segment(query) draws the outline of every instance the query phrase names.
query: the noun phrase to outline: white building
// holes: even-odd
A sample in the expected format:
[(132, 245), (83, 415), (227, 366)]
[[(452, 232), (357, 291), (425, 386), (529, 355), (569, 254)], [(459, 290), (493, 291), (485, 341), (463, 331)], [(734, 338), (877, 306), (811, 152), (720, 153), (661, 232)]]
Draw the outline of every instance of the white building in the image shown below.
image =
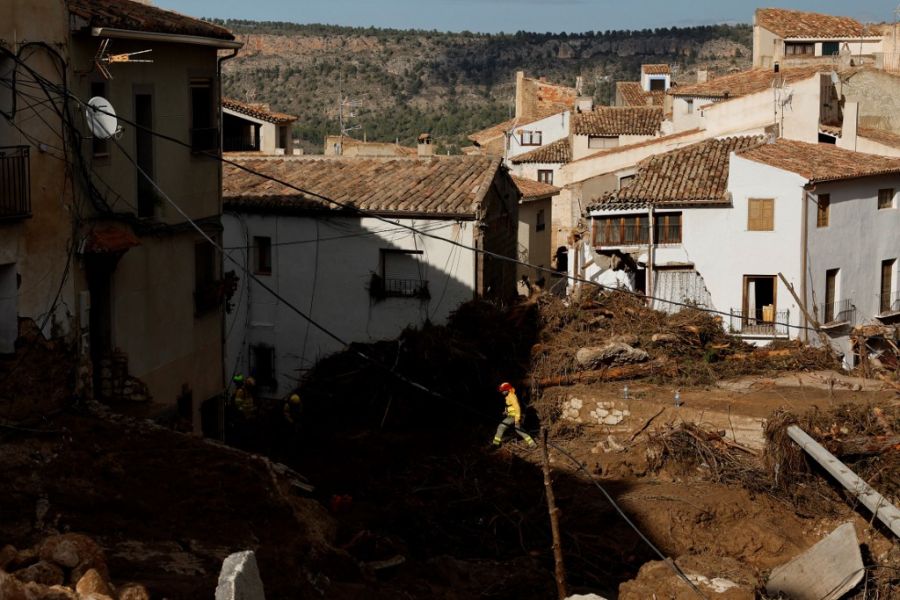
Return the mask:
[(758, 344), (780, 337), (812, 339), (809, 322), (780, 275), (786, 279), (813, 318), (820, 322), (849, 365), (852, 361), (849, 334), (851, 326), (890, 318), (900, 309), (897, 280), (900, 255), (900, 212), (896, 193), (900, 186), (900, 159), (861, 154), (828, 145), (781, 140), (769, 144), (764, 137), (737, 137), (709, 140), (647, 159), (639, 165), (637, 177), (626, 187), (595, 202), (590, 209), (592, 238), (581, 264), (591, 259), (595, 265), (585, 270), (585, 276), (596, 280), (607, 267), (627, 268), (635, 273), (636, 287), (661, 300), (653, 302), (658, 309), (679, 310), (664, 300), (696, 304), (723, 312), (723, 327)]
[[(513, 177), (521, 195), (518, 214), (518, 260), (546, 269), (553, 268), (551, 241), (552, 199), (559, 193), (559, 189), (551, 185), (538, 181)], [(554, 283), (551, 279), (551, 274), (541, 269), (517, 265), (517, 281), (521, 282), (525, 278), (545, 289)], [(519, 294), (527, 295), (528, 291), (520, 282), (519, 287)]]
[(616, 82), (615, 106), (634, 106), (638, 107), (649, 106), (663, 107), (666, 93), (672, 85), (670, 65), (665, 64), (643, 64), (641, 68), (641, 74), (640, 81), (624, 81)]
[(227, 152), (259, 152), (269, 155), (277, 155), (294, 154), (294, 148), (292, 128), (297, 116), (272, 111), (267, 104), (241, 102), (235, 99), (223, 98), (222, 102), (223, 136), (223, 150)]
[(224, 174), (224, 241), (232, 256), (286, 300), (281, 302), (242, 273), (227, 321), (226, 372), (253, 372), (263, 393), (278, 398), (295, 388), (302, 373), (321, 358), (342, 348), (340, 344), (296, 313), (296, 307), (346, 341), (366, 342), (397, 337), (406, 327), (443, 322), (458, 305), (476, 297), (511, 298), (515, 293), (515, 265), (404, 229), (404, 225), (472, 247), (477, 247), (514, 258), (516, 254), (519, 192), (499, 159), (484, 157), (376, 158), (238, 158), (245, 166), (389, 220), (360, 215), (227, 165)]

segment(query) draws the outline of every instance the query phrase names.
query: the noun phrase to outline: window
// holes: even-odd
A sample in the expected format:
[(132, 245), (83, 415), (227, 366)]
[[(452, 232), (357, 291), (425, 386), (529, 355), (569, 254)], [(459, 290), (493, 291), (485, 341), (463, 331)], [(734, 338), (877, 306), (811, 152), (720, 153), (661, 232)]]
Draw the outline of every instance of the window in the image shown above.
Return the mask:
[(618, 136), (606, 136), (588, 135), (588, 149), (604, 149), (617, 147), (619, 144)]
[(826, 282), (824, 316), (824, 323), (830, 323), (834, 321), (836, 313), (835, 309), (836, 305), (837, 282), (839, 269), (830, 269), (826, 271)]
[(680, 244), (682, 241), (681, 213), (665, 213), (655, 215), (654, 224), (654, 231), (655, 243), (660, 244)]
[(540, 146), (542, 143), (542, 131), (526, 131), (522, 130), (520, 134), (520, 145), (525, 146)]
[(428, 281), (424, 277), (425, 268), (420, 261), (423, 252), (392, 249), (381, 249), (381, 276), (373, 280), (371, 295), (378, 297), (412, 297), (429, 298)]
[(817, 219), (816, 226), (820, 228), (826, 227), (829, 225), (830, 203), (830, 194), (819, 194), (817, 198)]
[(618, 188), (620, 190), (628, 185), (635, 180), (637, 174), (633, 174), (629, 175), (621, 176), (618, 179)]
[(254, 237), (253, 240), (255, 273), (269, 276), (272, 272), (272, 258), (271, 237)]
[(543, 170), (538, 170), (537, 174), (537, 178), (539, 182), (541, 182), (552, 185), (553, 183), (553, 170), (545, 170), (541, 169)]
[(664, 78), (653, 78), (649, 80), (649, 85), (650, 91), (666, 91), (666, 82)]
[(774, 231), (774, 199), (755, 199), (751, 198), (748, 202), (748, 230), (753, 231)]
[(134, 97), (136, 129), (135, 134), (136, 153), (135, 153), (137, 186), (138, 216), (144, 218), (154, 217), (156, 205), (156, 191), (149, 179), (154, 176), (154, 149), (155, 143), (152, 131), (154, 126), (153, 111), (153, 96), (149, 93), (136, 93)]
[(627, 216), (599, 217), (594, 219), (595, 225), (595, 246), (599, 247), (608, 246), (616, 246), (642, 244), (646, 244), (649, 239), (649, 221), (647, 215), (629, 215)]
[(216, 263), (216, 257), (215, 248), (206, 241), (195, 243), (195, 289), (194, 293), (195, 307), (195, 316), (200, 316), (212, 310), (218, 306), (222, 297), (222, 288), (217, 279), (218, 271)]
[(801, 43), (793, 42), (785, 42), (785, 56), (791, 56), (806, 55), (810, 56), (814, 55), (815, 49), (815, 44), (802, 42)]
[(896, 262), (895, 259), (881, 261), (881, 273), (880, 296), (879, 309), (880, 313), (886, 313), (895, 310), (900, 310), (900, 293), (895, 301), (892, 295), (892, 285), (893, 273)]
[(273, 347), (264, 345), (253, 345), (250, 354), (251, 359), (250, 372), (255, 379), (257, 388), (272, 391), (277, 390), (277, 383), (275, 367), (275, 352)]
[(878, 210), (893, 208), (894, 189), (892, 188), (885, 189), (878, 189)]
[(545, 230), (545, 209), (539, 209), (537, 213), (536, 220), (536, 224), (535, 228), (536, 232), (540, 232)]
[[(92, 153), (94, 157), (100, 158), (109, 156), (109, 141), (92, 135)], [(106, 97), (107, 93), (107, 84), (104, 82), (92, 82), (90, 86), (90, 93), (91, 97)]]
[(836, 41), (830, 42), (822, 42), (822, 56), (833, 56), (839, 54), (840, 48), (839, 49), (840, 43)]
[(692, 114), (694, 111), (694, 100), (692, 99), (687, 99), (686, 102), (686, 114)]
[(215, 107), (212, 80), (204, 78), (190, 80), (191, 120), (191, 149), (195, 152), (201, 152), (214, 151), (218, 149), (219, 141), (218, 129), (216, 123)]
[(10, 147), (0, 147), (0, 222), (7, 219), (25, 218), (31, 215), (30, 191), (30, 148), (26, 146), (12, 146)]

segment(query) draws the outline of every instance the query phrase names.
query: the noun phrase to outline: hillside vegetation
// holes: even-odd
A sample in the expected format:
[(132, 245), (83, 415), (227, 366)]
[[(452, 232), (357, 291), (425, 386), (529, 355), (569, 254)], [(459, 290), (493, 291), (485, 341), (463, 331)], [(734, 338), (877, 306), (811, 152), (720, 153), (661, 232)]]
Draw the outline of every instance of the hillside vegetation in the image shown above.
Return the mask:
[(445, 33), (434, 31), (380, 29), (227, 20), (219, 22), (232, 30), (246, 44), (236, 58), (224, 63), (224, 94), (243, 100), (270, 103), (273, 108), (299, 116), (297, 131), (306, 152), (322, 152), (324, 135), (338, 132), (338, 99), (342, 93), (355, 102), (350, 125), (359, 127), (352, 135), (379, 141), (395, 141), (411, 146), (419, 132), (432, 132), (440, 151), (458, 152), (468, 133), (508, 118), (513, 111), (515, 71), (524, 70), (529, 76), (543, 76), (553, 82), (574, 86), (576, 76), (584, 77), (584, 91), (600, 103), (609, 104), (613, 100), (615, 80), (637, 80), (642, 62), (668, 63), (675, 67), (676, 80), (691, 81), (698, 66), (722, 72), (750, 66), (751, 27), (726, 25), (648, 30), (547, 34), (521, 32), (514, 34)]

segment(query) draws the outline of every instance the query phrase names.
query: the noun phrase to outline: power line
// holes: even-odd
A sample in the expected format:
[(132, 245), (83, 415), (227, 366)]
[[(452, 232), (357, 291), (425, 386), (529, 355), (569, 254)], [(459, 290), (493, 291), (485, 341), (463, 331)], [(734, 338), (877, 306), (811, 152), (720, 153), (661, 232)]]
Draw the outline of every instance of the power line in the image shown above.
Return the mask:
[[(684, 302), (648, 295), (627, 289), (609, 286), (567, 273), (562, 273), (551, 268), (532, 264), (522, 260), (480, 248), (474, 247), (452, 239), (433, 234), (354, 205), (336, 200), (322, 194), (303, 188), (284, 180), (261, 172), (213, 152), (207, 151), (199, 153), (245, 172), (276, 183), (310, 197), (316, 198), (345, 210), (395, 226), (469, 251), (569, 280), (573, 282), (591, 286), (601, 290), (625, 294), (644, 300), (650, 300), (672, 306), (687, 308), (722, 317), (733, 317), (732, 313), (699, 306), (688, 302)], [(119, 116), (118, 119), (134, 127), (146, 131), (159, 138), (187, 148), (191, 148), (189, 144), (171, 136), (163, 134)], [(772, 321), (771, 325), (804, 331), (817, 331), (812, 327), (784, 322)], [(63, 92), (70, 95), (75, 101), (85, 105), (83, 101), (68, 92)], [(113, 116), (112, 113), (94, 108), (99, 112)]]

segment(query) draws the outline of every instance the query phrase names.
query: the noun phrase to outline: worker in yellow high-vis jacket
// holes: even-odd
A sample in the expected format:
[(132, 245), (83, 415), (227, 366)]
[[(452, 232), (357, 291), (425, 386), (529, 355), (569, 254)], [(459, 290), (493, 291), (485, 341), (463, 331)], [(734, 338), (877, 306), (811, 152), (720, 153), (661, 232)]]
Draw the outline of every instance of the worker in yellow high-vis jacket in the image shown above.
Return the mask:
[(522, 411), (514, 387), (510, 384), (505, 382), (499, 385), (498, 391), (504, 396), (505, 402), (505, 414), (504, 418), (498, 426), (493, 441), (493, 446), (498, 447), (501, 445), (504, 434), (508, 428), (513, 427), (515, 431), (526, 443), (529, 448), (534, 448), (536, 444), (533, 438), (520, 428), (522, 419)]

